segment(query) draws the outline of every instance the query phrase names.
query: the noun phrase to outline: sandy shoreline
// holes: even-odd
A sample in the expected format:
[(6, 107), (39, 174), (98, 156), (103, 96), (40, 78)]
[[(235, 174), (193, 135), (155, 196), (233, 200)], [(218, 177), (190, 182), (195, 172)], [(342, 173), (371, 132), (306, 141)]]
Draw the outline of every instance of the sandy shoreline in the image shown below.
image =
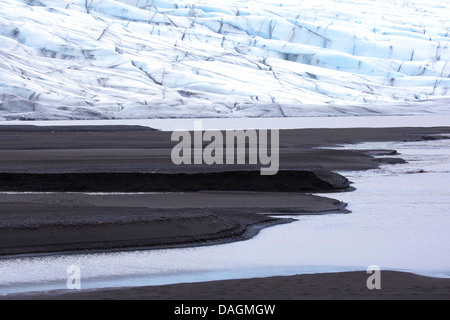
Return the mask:
[[(173, 166), (169, 154), (175, 143), (170, 141), (170, 133), (139, 127), (57, 127), (3, 126), (0, 130), (0, 234), (0, 255), (3, 259), (16, 255), (53, 254), (118, 250), (162, 248), (205, 245), (250, 239), (263, 228), (291, 221), (273, 213), (307, 214), (346, 213), (345, 204), (336, 199), (314, 196), (309, 193), (351, 191), (351, 182), (333, 171), (362, 170), (373, 169), (382, 164), (402, 163), (402, 158), (389, 156), (396, 154), (395, 150), (346, 150), (326, 149), (337, 145), (376, 141), (424, 141), (438, 139), (435, 135), (450, 134), (450, 127), (428, 128), (372, 128), (280, 130), (280, 174), (263, 180), (259, 174), (259, 167), (254, 165), (193, 166)], [(141, 288), (91, 292), (90, 298), (118, 298), (124, 294), (137, 298), (162, 299), (164, 295), (154, 296)], [(271, 299), (269, 293), (262, 297), (257, 295), (252, 288), (275, 283), (281, 283), (287, 279), (277, 277), (264, 280), (235, 280), (245, 285), (251, 299)], [(399, 291), (407, 276), (399, 273), (387, 274), (399, 286), (391, 296), (377, 296), (373, 298), (390, 298), (415, 297), (411, 290)], [(442, 293), (440, 285), (433, 283), (430, 295), (415, 298), (448, 297)], [(335, 296), (315, 295), (310, 289), (303, 298), (346, 298), (345, 292)], [(297, 293), (289, 295), (293, 289), (286, 289), (286, 298), (281, 295), (273, 297), (282, 299), (303, 299)], [(169, 297), (176, 298), (185, 290), (175, 286)], [(239, 298), (236, 293), (226, 293), (216, 299)], [(407, 278), (428, 288), (422, 278)], [(360, 298), (371, 297), (358, 291), (350, 294)], [(231, 282), (217, 285), (231, 288), (237, 285)], [(209, 290), (204, 283), (194, 291)], [(322, 283), (329, 280), (323, 276), (314, 280)], [(359, 277), (360, 275), (343, 273), (342, 277)], [(448, 287), (448, 281), (440, 279)], [(381, 159), (374, 155), (385, 155)]]
[[(366, 141), (390, 141), (394, 140), (415, 141), (435, 139), (435, 134), (450, 134), (450, 128), (371, 128), (280, 130), (280, 171), (275, 176), (261, 176), (257, 165), (173, 165), (170, 154), (175, 142), (171, 141), (171, 133), (140, 127), (114, 126), (43, 127), (25, 126), (1, 126), (0, 131), (0, 192), (18, 192), (19, 194), (0, 194), (0, 256), (77, 252), (84, 251), (123, 250), (135, 248), (154, 248), (213, 244), (247, 239), (255, 235), (261, 228), (290, 221), (281, 217), (269, 217), (263, 213), (346, 213), (345, 205), (338, 200), (310, 195), (308, 193), (351, 191), (351, 182), (333, 170), (364, 170), (378, 167), (382, 163), (401, 163), (403, 159), (390, 157), (396, 150), (346, 150), (326, 149), (344, 143), (356, 143)], [(112, 196), (82, 192), (116, 192)], [(50, 192), (46, 194), (25, 195), (20, 192)], [(134, 196), (128, 193), (154, 193)], [(379, 159), (373, 155), (385, 155)]]
[(255, 193), (199, 192), (201, 193), (131, 194), (88, 194), (80, 193), (60, 194), (56, 193), (36, 194), (1, 194), (0, 199), (1, 234), (0, 239), (0, 255), (26, 255), (52, 253), (83, 252), (96, 252), (108, 250), (149, 249), (214, 244), (249, 239), (263, 228), (292, 221), (288, 218), (268, 216), (273, 213), (282, 214), (296, 213), (317, 214), (336, 212), (345, 213), (344, 204), (330, 198), (294, 193)]
[[(302, 213), (347, 212), (338, 200), (309, 195), (305, 193), (342, 192), (351, 190), (350, 181), (332, 170), (361, 170), (375, 168), (384, 163), (400, 163), (402, 159), (390, 157), (396, 150), (338, 150), (325, 148), (343, 143), (357, 143), (362, 141), (419, 140), (434, 139), (435, 134), (450, 133), (450, 128), (330, 129), (281, 130), (280, 135), (280, 171), (275, 176), (262, 176), (257, 165), (191, 165), (177, 166), (172, 163), (170, 153), (176, 142), (171, 141), (171, 133), (140, 127), (58, 127), (2, 126), (0, 130), (0, 192), (51, 192), (45, 195), (0, 194), (0, 256), (93, 251), (172, 247), (212, 244), (248, 239), (256, 234), (261, 228), (290, 221), (281, 217), (270, 217), (261, 213)], [(67, 196), (66, 192), (156, 193), (142, 196), (117, 194), (111, 197), (99, 194), (80, 194)], [(386, 155), (381, 158), (373, 157), (381, 154)]]
[(381, 289), (368, 290), (366, 283), (370, 274), (363, 271), (350, 272), (307, 274), (261, 278), (226, 280), (195, 283), (186, 283), (157, 286), (117, 288), (105, 289), (48, 291), (44, 293), (19, 294), (0, 297), (0, 299), (25, 300), (96, 300), (100, 299), (117, 300), (217, 300), (223, 301), (230, 300), (244, 301), (249, 300), (387, 300), (450, 300), (450, 279), (433, 278), (409, 273), (394, 271), (381, 271)]

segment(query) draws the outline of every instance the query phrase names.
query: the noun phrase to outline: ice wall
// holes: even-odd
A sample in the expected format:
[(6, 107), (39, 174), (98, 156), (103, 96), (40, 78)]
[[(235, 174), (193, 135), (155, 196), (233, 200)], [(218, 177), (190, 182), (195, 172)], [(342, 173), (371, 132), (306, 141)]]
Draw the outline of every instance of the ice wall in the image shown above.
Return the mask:
[(76, 119), (186, 117), (293, 116), (316, 116), (431, 113), (449, 113), (450, 85), (450, 4), (446, 1), (414, 1), (324, 0), (286, 1), (140, 0), (1, 0), (0, 5), (0, 119)]

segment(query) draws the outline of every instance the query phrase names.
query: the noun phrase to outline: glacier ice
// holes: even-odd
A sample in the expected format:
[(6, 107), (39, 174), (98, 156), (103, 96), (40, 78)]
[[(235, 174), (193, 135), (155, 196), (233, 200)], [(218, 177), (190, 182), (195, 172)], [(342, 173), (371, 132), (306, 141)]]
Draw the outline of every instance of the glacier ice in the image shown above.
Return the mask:
[(198, 0), (1, 0), (0, 5), (0, 120), (105, 119), (204, 117), (379, 115), (449, 113), (450, 85), (450, 2), (440, 1), (303, 0), (226, 1)]

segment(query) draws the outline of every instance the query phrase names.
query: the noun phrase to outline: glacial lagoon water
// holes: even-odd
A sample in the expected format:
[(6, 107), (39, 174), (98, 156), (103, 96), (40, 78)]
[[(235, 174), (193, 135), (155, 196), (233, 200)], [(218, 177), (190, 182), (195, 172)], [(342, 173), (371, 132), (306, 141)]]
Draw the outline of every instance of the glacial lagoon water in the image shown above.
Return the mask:
[(265, 229), (252, 239), (228, 244), (190, 248), (60, 256), (35, 257), (0, 260), (0, 294), (57, 289), (66, 289), (67, 268), (73, 264), (81, 268), (81, 288), (91, 288), (152, 285), (225, 279), (360, 270), (364, 270), (371, 265), (378, 265), (383, 270), (402, 270), (437, 277), (450, 277), (450, 235), (448, 231), (450, 224), (450, 139), (424, 142), (409, 142), (367, 143), (349, 146), (345, 148), (381, 148), (398, 150), (401, 157), (407, 160), (408, 164), (386, 165), (376, 170), (343, 172), (353, 183), (356, 190), (352, 192), (325, 195), (348, 203), (351, 214), (311, 215), (294, 216), (298, 221)]

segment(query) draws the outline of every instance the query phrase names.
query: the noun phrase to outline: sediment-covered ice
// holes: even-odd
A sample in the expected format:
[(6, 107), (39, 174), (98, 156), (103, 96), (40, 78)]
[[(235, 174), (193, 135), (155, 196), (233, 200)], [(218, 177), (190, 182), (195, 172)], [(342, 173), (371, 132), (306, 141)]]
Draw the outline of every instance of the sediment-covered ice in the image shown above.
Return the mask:
[(435, 113), (450, 113), (450, 3), (443, 1), (420, 1), (318, 0), (292, 1), (272, 0), (256, 1), (234, 0), (229, 1), (195, 0), (1, 0), (0, 5), (0, 119), (87, 119), (118, 118), (258, 116), (309, 116)]

